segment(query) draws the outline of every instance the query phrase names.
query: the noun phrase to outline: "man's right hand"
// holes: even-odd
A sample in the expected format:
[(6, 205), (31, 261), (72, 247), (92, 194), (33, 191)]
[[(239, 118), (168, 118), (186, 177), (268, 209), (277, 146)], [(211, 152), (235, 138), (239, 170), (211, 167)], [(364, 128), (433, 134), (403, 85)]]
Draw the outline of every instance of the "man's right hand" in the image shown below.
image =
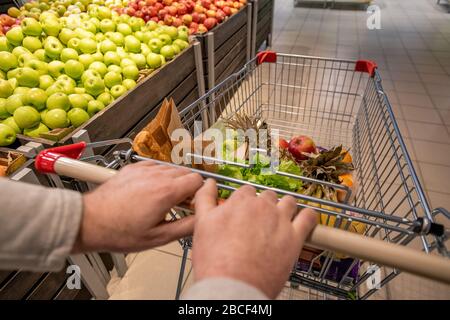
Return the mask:
[(296, 200), (292, 197), (286, 196), (279, 200), (273, 191), (264, 191), (258, 197), (254, 188), (250, 186), (243, 186), (221, 205), (217, 206), (217, 188), (214, 180), (208, 180), (202, 188), (196, 193), (195, 202), (196, 219), (193, 244), (193, 260), (194, 272), (196, 281), (208, 278), (227, 278), (239, 280), (258, 288), (270, 298), (274, 298), (280, 293), (299, 254), (307, 237), (317, 223), (317, 215), (312, 209), (304, 209), (297, 215)]

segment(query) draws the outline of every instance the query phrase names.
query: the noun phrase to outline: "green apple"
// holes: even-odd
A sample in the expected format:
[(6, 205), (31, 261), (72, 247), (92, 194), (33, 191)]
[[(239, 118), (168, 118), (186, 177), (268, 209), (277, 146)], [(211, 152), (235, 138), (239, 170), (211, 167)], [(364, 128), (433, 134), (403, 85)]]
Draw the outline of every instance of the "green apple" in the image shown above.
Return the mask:
[(15, 87), (13, 94), (19, 94), (23, 96), (22, 102), (23, 100), (24, 105), (28, 104), (28, 98), (27, 96), (31, 88), (25, 87), (17, 87), (16, 89)]
[(124, 35), (125, 36), (130, 35), (132, 34), (132, 30), (130, 26), (128, 24), (124, 23), (119, 23), (117, 26), (117, 31)]
[(67, 46), (69, 48), (71, 48), (77, 51), (78, 52), (80, 52), (81, 51), (79, 47), (80, 46), (80, 42), (81, 40), (77, 38), (72, 38), (68, 41)]
[(102, 33), (96, 33), (95, 36), (94, 40), (98, 43), (106, 39), (106, 36)]
[(124, 35), (122, 33), (118, 32), (114, 32), (110, 35), (109, 39), (115, 43), (117, 47), (118, 46), (123, 46), (124, 42)]
[(17, 67), (18, 64), (17, 57), (13, 54), (9, 52), (5, 51), (1, 51), (0, 54), (0, 69), (6, 72)]
[(4, 71), (0, 70), (0, 79), (4, 79), (2, 80), (8, 79), (6, 77), (6, 73)]
[(151, 52), (147, 55), (146, 60), (147, 63), (150, 68), (155, 69), (161, 66), (162, 62), (159, 54)]
[(152, 52), (150, 48), (149, 48), (147, 44), (143, 43), (141, 43), (141, 53), (145, 56), (146, 56), (151, 52)]
[(172, 46), (174, 50), (174, 55), (178, 55), (179, 54), (181, 50), (179, 46), (173, 43), (172, 42)]
[(53, 94), (49, 96), (46, 103), (47, 107), (47, 109), (51, 110), (56, 109), (61, 109), (65, 111), (69, 110), (71, 105), (69, 99), (67, 95), (61, 92), (59, 92)]
[(135, 53), (139, 53), (140, 52), (141, 44), (139, 40), (135, 37), (131, 35), (127, 35), (125, 38), (125, 49), (129, 52)]
[(169, 35), (164, 33), (165, 34), (160, 34), (158, 37), (158, 38), (163, 44), (163, 46), (170, 45), (172, 43), (172, 39)]
[(6, 110), (12, 115), (13, 115), (15, 110), (18, 108), (23, 106), (24, 105), (23, 96), (22, 94), (12, 94), (6, 99), (5, 106)]
[[(74, 89), (74, 94), (84, 94), (85, 92), (85, 88), (80, 86), (76, 87)], [(82, 83), (79, 83), (79, 85), (82, 85)]]
[(52, 109), (54, 110), (49, 110), (45, 115), (43, 121), (45, 125), (52, 129), (69, 127), (70, 123), (66, 111), (65, 111), (61, 109)]
[(15, 133), (20, 134), (22, 131), (19, 127), (14, 120), (13, 116), (10, 116), (2, 122), (4, 124), (8, 126), (13, 129)]
[(21, 46), (19, 46), (15, 47), (11, 52), (17, 57), (15, 58), (19, 58), (21, 55), (26, 54), (31, 54), (31, 52), (27, 49)]
[[(69, 79), (72, 81), (63, 80), (60, 79), (56, 80), (54, 86), (57, 86), (58, 90), (54, 93), (59, 92), (61, 92), (66, 94), (67, 95), (74, 93), (75, 85), (77, 84), (74, 84), (73, 79)], [(61, 87), (62, 91), (60, 89)]]
[(127, 66), (135, 66), (136, 68), (136, 63), (132, 60), (128, 58), (124, 58), (126, 59), (122, 59), (120, 63), (120, 66), (122, 69), (126, 67)]
[(123, 23), (127, 23), (129, 21), (130, 17), (128, 14), (121, 14), (120, 17), (120, 22)]
[(84, 123), (88, 121), (90, 117), (88, 113), (84, 110), (79, 108), (75, 108), (75, 109), (70, 110), (67, 115), (71, 123), (74, 127), (78, 127), (82, 125)]
[(64, 48), (61, 53), (60, 58), (62, 62), (66, 62), (69, 60), (78, 60), (79, 58), (78, 51), (72, 48)]
[(76, 38), (76, 33), (72, 30), (68, 28), (63, 28), (59, 33), (58, 37), (63, 44), (68, 45), (69, 40), (73, 38)]
[(21, 55), (17, 58), (18, 65), (19, 67), (23, 67), (25, 66), (25, 62), (27, 61), (36, 59), (36, 58), (33, 54), (29, 53), (25, 53)]
[(24, 38), (24, 35), (20, 26), (16, 26), (14, 27), (13, 27), (6, 32), (6, 37), (9, 43), (10, 43), (15, 46), (20, 46)]
[(110, 19), (102, 19), (99, 26), (100, 30), (104, 33), (109, 32), (114, 32), (116, 28), (116, 26), (114, 22)]
[(128, 22), (129, 26), (131, 27), (133, 32), (135, 32), (139, 30), (141, 30), (141, 28), (145, 26), (145, 22), (142, 18), (136, 17), (131, 17)]
[(48, 74), (48, 64), (45, 62), (41, 61), (37, 59), (33, 59), (25, 62), (24, 66), (32, 69), (38, 72), (40, 77), (42, 75)]
[(108, 72), (115, 72), (121, 74), (122, 72), (122, 68), (119, 66), (114, 64), (110, 64), (108, 67)]
[(158, 23), (152, 20), (149, 20), (146, 24), (146, 26), (149, 31), (153, 31), (157, 29), (159, 25), (158, 24)]
[(45, 133), (50, 131), (48, 127), (44, 124), (40, 122), (39, 124), (35, 126), (30, 128), (24, 129), (23, 133), (24, 135), (36, 138), (39, 138), (41, 133)]
[(65, 64), (62, 62), (58, 60), (53, 60), (55, 61), (51, 61), (48, 65), (48, 71), (50, 75), (54, 78), (56, 78), (60, 75), (63, 74)]
[(126, 87), (127, 90), (129, 90), (135, 87), (136, 86), (136, 82), (132, 79), (125, 79), (124, 81), (123, 79), (122, 85)]
[(88, 69), (82, 74), (81, 78), (81, 82), (83, 83), (88, 79), (93, 77), (102, 78), (101, 74), (97, 71), (92, 69)]
[(10, 83), (10, 84), (13, 89), (13, 90), (17, 88), (18, 86), (18, 82), (16, 78), (15, 77), (17, 74), (18, 73), (18, 69), (13, 69), (15, 70), (10, 70), (8, 73), (8, 75), (13, 71), (14, 71), (14, 78), (9, 79), (9, 77), (7, 81)]
[(134, 35), (140, 42), (144, 42), (144, 32), (142, 31), (136, 31), (134, 34)]
[(39, 111), (45, 108), (46, 107), (47, 95), (43, 89), (37, 88), (33, 88), (29, 90), (27, 98), (28, 102)]
[(108, 7), (104, 6), (99, 6), (98, 8), (97, 15), (100, 20), (106, 19), (110, 19), (112, 15), (111, 11)]
[(41, 25), (36, 19), (32, 18), (25, 18), (21, 21), (21, 25), (22, 31), (25, 35), (32, 36), (40, 36), (42, 32), (42, 27)]
[(116, 44), (111, 40), (109, 39), (104, 39), (100, 44), (100, 49), (103, 54), (104, 54), (110, 51), (115, 52), (116, 52), (117, 48)]
[(135, 63), (138, 68), (139, 69), (143, 69), (145, 68), (147, 63), (146, 62), (146, 58), (143, 54), (137, 53), (133, 54), (130, 54), (130, 57)]
[(161, 39), (157, 38), (153, 38), (148, 42), (148, 46), (151, 50), (154, 54), (155, 53), (159, 54), (160, 53), (160, 49), (164, 46), (163, 40), (162, 42)]
[(61, 53), (64, 47), (61, 43), (58, 38), (50, 36), (46, 39), (44, 47), (47, 56), (48, 56), (53, 59), (59, 59)]
[(18, 68), (17, 71), (16, 78), (20, 86), (24, 86), (32, 88), (33, 87), (37, 87), (39, 84), (39, 79), (40, 75), (37, 71), (27, 67), (23, 67), (25, 68)]
[(179, 29), (178, 35), (178, 39), (185, 41), (185, 42), (189, 42), (189, 34), (188, 32), (180, 31)]
[(87, 69), (90, 65), (92, 63), (95, 61), (93, 56), (89, 54), (81, 54), (77, 60), (83, 64), (85, 69)]
[(48, 97), (54, 94), (55, 93), (65, 93), (64, 87), (62, 83), (61, 82), (57, 83), (55, 81), (55, 83), (51, 85), (45, 90)]
[(105, 108), (105, 105), (100, 101), (96, 100), (92, 100), (88, 102), (88, 106), (87, 111), (90, 117), (91, 117), (98, 112)]
[(109, 51), (105, 53), (103, 59), (104, 59), (104, 63), (108, 66), (113, 65), (119, 65), (121, 60), (119, 56), (116, 52), (110, 51)]
[(79, 44), (79, 48), (82, 53), (89, 54), (96, 52), (97, 48), (97, 43), (95, 40), (88, 38), (84, 38), (82, 39), (81, 39)]
[(74, 30), (76, 34), (77, 38), (81, 39), (88, 38), (93, 39), (95, 38), (95, 34), (80, 27), (79, 27)]
[(80, 78), (84, 71), (84, 65), (80, 62), (77, 60), (70, 59), (72, 60), (68, 60), (65, 64), (64, 70), (65, 74), (74, 79), (80, 79)]
[(103, 62), (104, 58), (102, 53), (99, 51), (98, 51), (94, 53), (93, 52), (92, 57), (93, 57), (95, 61)]
[(47, 19), (54, 19), (58, 20), (59, 18), (59, 16), (53, 10), (51, 11), (45, 11), (40, 14), (39, 19), (40, 22), (44, 24)]
[(107, 71), (107, 67), (103, 62), (95, 61), (89, 66), (89, 69), (97, 71), (103, 78), (105, 74), (106, 74), (108, 70)]
[(51, 61), (51, 59), (46, 55), (45, 51), (46, 50), (42, 48), (37, 50), (32, 54), (39, 60), (44, 62), (48, 62), (47, 63)]
[(70, 94), (68, 97), (72, 108), (78, 108), (86, 110), (87, 108), (88, 101), (84, 95), (75, 93), (76, 94)]
[(45, 90), (53, 84), (54, 82), (53, 78), (49, 75), (41, 75), (39, 78), (39, 88)]
[(177, 40), (174, 40), (173, 44), (178, 46), (181, 49), (179, 50), (183, 50), (189, 46), (189, 43), (185, 41), (180, 39), (175, 39)]
[(160, 53), (166, 60), (169, 60), (173, 58), (175, 54), (175, 50), (173, 46), (171, 45), (166, 45), (161, 48)]
[[(102, 92), (97, 98), (97, 100), (101, 102), (106, 106), (107, 106), (114, 101), (114, 99), (111, 94), (107, 92)], [(7, 116), (10, 116), (8, 115), (10, 114), (6, 113)]]
[(22, 45), (26, 48), (32, 52), (34, 52), (37, 50), (42, 48), (42, 44), (40, 40), (36, 37), (31, 36), (27, 36), (23, 39)]
[(6, 51), (10, 52), (12, 49), (12, 47), (7, 38), (7, 37), (2, 35), (1, 37), (0, 35), (0, 51)]
[(3, 120), (9, 117), (10, 115), (6, 108), (6, 99), (4, 98), (0, 98), (0, 119)]
[(87, 93), (95, 97), (104, 92), (105, 88), (104, 81), (100, 78), (96, 77), (92, 77), (87, 79), (84, 82), (84, 86), (86, 90)]
[(117, 49), (117, 53), (119, 57), (121, 60), (126, 58), (130, 58), (129, 57), (128, 51), (127, 53), (123, 47), (118, 47)]
[(127, 91), (127, 88), (125, 86), (121, 85), (114, 85), (110, 90), (111, 95), (116, 99), (122, 95)]
[(10, 96), (13, 93), (14, 89), (11, 84), (8, 80), (0, 79), (0, 98), (6, 98)]
[(104, 77), (104, 79), (103, 79), (106, 86), (106, 87), (111, 88), (114, 86), (122, 83), (122, 78), (121, 74), (114, 72), (107, 72)]
[(34, 108), (29, 106), (23, 106), (18, 108), (14, 111), (14, 112), (13, 116), (14, 120), (18, 126), (22, 129), (30, 128), (35, 126), (39, 124), (40, 120), (41, 120), (39, 112)]
[(5, 124), (0, 124), (0, 147), (2, 147), (10, 145), (15, 142), (16, 138), (16, 132), (9, 126)]
[(130, 65), (126, 66), (125, 66), (122, 71), (123, 76), (127, 79), (131, 79), (136, 80), (139, 76), (139, 70), (136, 66)]
[(89, 94), (88, 93), (84, 93), (83, 95), (86, 99), (88, 102), (94, 100), (95, 100), (95, 98)]
[(172, 26), (167, 26), (169, 27), (165, 28), (164, 33), (170, 36), (172, 40), (177, 39), (178, 35), (178, 29), (176, 27)]
[(47, 36), (51, 36), (58, 37), (62, 28), (62, 26), (59, 20), (58, 19), (50, 18), (48, 19), (46, 19), (42, 24), (43, 30)]

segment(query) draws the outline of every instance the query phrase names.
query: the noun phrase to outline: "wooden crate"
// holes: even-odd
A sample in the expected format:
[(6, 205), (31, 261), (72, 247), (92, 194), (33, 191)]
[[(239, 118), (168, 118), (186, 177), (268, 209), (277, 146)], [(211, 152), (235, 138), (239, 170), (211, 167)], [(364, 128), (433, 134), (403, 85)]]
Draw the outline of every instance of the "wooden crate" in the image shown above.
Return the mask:
[[(208, 34), (197, 35), (197, 38), (202, 47), (203, 65), (206, 89), (208, 90), (233, 73), (243, 67), (247, 58), (247, 50), (250, 54), (250, 32), (251, 24), (248, 23), (251, 18), (251, 13), (247, 4), (237, 13), (232, 16), (228, 19), (211, 30), (214, 44), (212, 54), (212, 58), (208, 52)], [(214, 64), (214, 79), (209, 79), (209, 71), (212, 67)]]
[(252, 33), (255, 38), (251, 40), (255, 42), (255, 47), (256, 53), (266, 40), (267, 41), (266, 45), (269, 45), (269, 37), (271, 36), (272, 32), (273, 13), (275, 2), (274, 4), (274, 0), (259, 0), (256, 2), (252, 1), (253, 5), (257, 4), (257, 10), (253, 12), (252, 23), (254, 27), (255, 25), (254, 20), (256, 19), (256, 32), (253, 31)]
[(42, 143), (46, 147), (65, 144), (69, 144), (74, 142), (72, 138), (74, 134), (81, 130), (86, 130), (91, 141), (99, 141), (119, 138), (125, 136), (144, 118), (154, 109), (158, 107), (165, 96), (175, 96), (179, 104), (185, 99), (197, 85), (196, 76), (196, 67), (194, 51), (194, 46), (191, 45), (179, 55), (141, 82), (134, 88), (94, 116), (87, 122), (57, 142), (46, 139), (38, 138), (32, 138), (22, 135), (18, 135), (18, 144), (25, 144), (31, 141)]

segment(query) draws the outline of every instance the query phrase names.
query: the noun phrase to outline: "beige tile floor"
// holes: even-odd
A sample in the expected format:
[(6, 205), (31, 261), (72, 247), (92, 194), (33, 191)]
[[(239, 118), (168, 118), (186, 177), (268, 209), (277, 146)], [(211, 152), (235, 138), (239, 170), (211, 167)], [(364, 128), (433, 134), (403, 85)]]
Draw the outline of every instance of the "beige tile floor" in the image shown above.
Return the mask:
[[(273, 49), (279, 52), (355, 59), (362, 58), (375, 60), (379, 67), (385, 88), (419, 176), (432, 207), (442, 206), (450, 210), (450, 15), (437, 5), (435, 0), (377, 0), (372, 2), (381, 8), (381, 30), (369, 31), (366, 27), (367, 14), (363, 11), (302, 8), (293, 8), (293, 0), (276, 0)], [(123, 279), (114, 276), (108, 287), (112, 299), (174, 299), (182, 251), (178, 243), (172, 243), (164, 247), (127, 256), (129, 270)], [(450, 287), (408, 275), (402, 274), (372, 298), (412, 299), (417, 298), (431, 298), (450, 299)], [(323, 299), (329, 297), (309, 291), (295, 292), (286, 287), (279, 299)], [(193, 279), (190, 262), (188, 261), (183, 291), (192, 284)]]

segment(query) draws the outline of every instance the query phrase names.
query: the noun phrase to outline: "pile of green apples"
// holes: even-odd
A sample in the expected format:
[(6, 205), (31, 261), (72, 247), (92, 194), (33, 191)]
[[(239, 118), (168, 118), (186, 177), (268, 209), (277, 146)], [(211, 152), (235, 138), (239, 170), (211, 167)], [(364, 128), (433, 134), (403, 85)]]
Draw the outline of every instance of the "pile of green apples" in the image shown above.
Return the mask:
[(30, 17), (24, 18), (19, 25), (13, 26), (4, 36), (0, 36), (0, 122), (0, 146), (5, 146), (14, 142), (17, 134), (21, 133), (31, 137), (40, 137), (40, 134), (57, 128), (78, 127), (135, 86), (137, 80), (142, 78), (142, 74), (147, 75), (173, 58), (188, 46), (188, 29), (184, 26), (179, 28), (159, 25), (153, 21), (145, 23), (143, 19), (126, 15), (119, 15), (104, 6), (89, 4), (87, 12), (61, 17), (50, 11), (41, 13), (38, 20)]

